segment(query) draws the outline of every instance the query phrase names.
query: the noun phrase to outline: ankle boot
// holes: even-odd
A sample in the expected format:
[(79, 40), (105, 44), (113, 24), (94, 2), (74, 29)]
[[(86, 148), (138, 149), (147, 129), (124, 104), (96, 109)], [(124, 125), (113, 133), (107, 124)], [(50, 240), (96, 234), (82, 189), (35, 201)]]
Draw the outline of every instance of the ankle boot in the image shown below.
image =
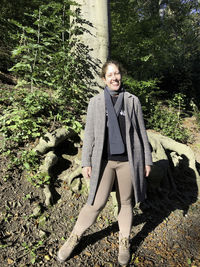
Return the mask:
[(118, 263), (121, 265), (127, 265), (130, 259), (130, 247), (129, 238), (125, 237), (124, 238), (120, 232), (119, 237), (119, 246)]
[(81, 238), (81, 237), (72, 232), (70, 236), (67, 240), (59, 250), (57, 256), (57, 258), (59, 262), (63, 262), (69, 258), (74, 249), (78, 244)]

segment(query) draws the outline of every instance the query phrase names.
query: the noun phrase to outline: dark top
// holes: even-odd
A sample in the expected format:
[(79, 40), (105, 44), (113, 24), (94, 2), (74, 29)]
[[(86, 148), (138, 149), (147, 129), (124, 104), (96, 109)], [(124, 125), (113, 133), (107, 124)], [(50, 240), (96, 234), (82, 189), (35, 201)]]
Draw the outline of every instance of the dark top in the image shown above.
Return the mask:
[[(105, 134), (103, 154), (103, 159), (106, 160), (119, 161), (123, 162), (128, 161), (128, 158), (126, 146), (126, 136), (125, 117), (124, 104), (123, 102), (122, 109), (118, 117), (119, 126), (121, 133), (122, 139), (124, 143), (125, 147), (125, 152), (122, 154), (118, 154), (112, 155), (110, 154), (110, 150), (108, 134), (109, 129), (110, 128), (106, 127)], [(114, 106), (118, 98), (116, 96), (112, 96), (112, 101)], [(106, 126), (107, 124), (108, 117), (106, 111)]]

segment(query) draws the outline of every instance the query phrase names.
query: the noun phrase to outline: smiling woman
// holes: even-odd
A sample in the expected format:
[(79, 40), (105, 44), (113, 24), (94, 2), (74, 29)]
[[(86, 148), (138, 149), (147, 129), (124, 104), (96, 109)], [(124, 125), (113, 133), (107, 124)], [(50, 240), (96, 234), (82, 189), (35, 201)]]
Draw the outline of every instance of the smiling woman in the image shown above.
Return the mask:
[(133, 198), (135, 203), (143, 201), (146, 196), (146, 179), (150, 172), (152, 163), (151, 152), (145, 128), (142, 114), (141, 105), (137, 97), (125, 91), (122, 85), (122, 77), (120, 64), (114, 61), (107, 61), (102, 68), (101, 77), (105, 84), (104, 92), (100, 93), (91, 99), (88, 107), (82, 155), (82, 171), (83, 175), (86, 179), (90, 179), (90, 190), (87, 202), (81, 210), (73, 230), (69, 238), (58, 252), (58, 260), (62, 262), (69, 258), (73, 250), (80, 240), (85, 231), (95, 222), (100, 212), (105, 206), (114, 185), (117, 194), (118, 208), (119, 240), (119, 249), (118, 260), (119, 264), (124, 265), (130, 261), (129, 238), (132, 226), (132, 222)]

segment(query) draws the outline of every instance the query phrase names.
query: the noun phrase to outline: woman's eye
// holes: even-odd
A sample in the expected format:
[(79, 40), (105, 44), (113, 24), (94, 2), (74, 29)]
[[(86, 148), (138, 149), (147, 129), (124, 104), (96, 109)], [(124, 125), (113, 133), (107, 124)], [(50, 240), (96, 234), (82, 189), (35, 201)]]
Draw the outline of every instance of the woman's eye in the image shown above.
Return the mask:
[(120, 72), (115, 72), (117, 73), (109, 74), (108, 73), (107, 77), (112, 77), (114, 75), (120, 75)]

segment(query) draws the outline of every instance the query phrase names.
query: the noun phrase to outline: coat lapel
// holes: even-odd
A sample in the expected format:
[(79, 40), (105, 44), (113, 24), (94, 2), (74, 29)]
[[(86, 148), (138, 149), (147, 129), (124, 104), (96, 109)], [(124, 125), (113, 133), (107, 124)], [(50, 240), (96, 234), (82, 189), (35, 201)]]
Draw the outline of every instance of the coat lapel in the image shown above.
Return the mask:
[(126, 122), (126, 133), (130, 133), (129, 132), (131, 125), (131, 120), (132, 122), (134, 127), (136, 126), (135, 123), (135, 118), (134, 116), (135, 112), (133, 112), (134, 108), (134, 99), (132, 95), (128, 93), (125, 93), (124, 98), (125, 109), (126, 117), (125, 116)]

